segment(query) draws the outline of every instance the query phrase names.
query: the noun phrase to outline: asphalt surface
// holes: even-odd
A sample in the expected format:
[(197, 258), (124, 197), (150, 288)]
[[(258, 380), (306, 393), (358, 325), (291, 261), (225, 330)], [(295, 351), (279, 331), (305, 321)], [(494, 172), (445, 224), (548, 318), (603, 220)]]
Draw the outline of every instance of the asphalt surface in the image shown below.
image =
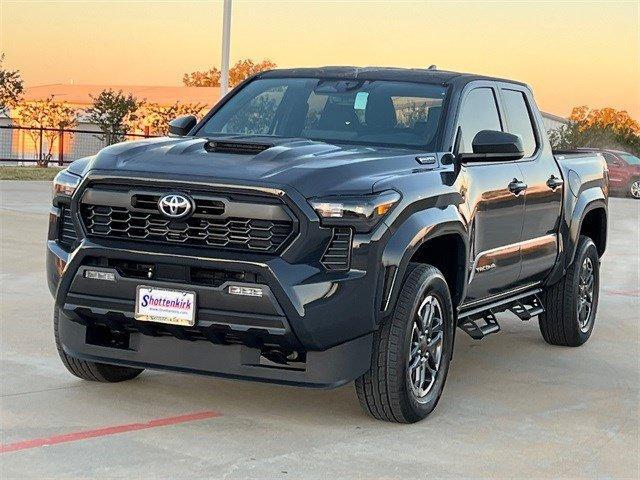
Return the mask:
[(543, 342), (536, 321), (522, 322), (509, 314), (499, 316), (503, 330), (477, 343), (459, 331), (453, 362), (443, 397), (436, 411), (424, 422), (408, 426), (377, 422), (361, 414), (352, 384), (332, 391), (319, 391), (160, 372), (147, 372), (132, 382), (110, 385), (83, 382), (68, 374), (57, 357), (51, 325), (52, 301), (45, 282), (43, 253), (49, 200), (48, 182), (0, 182), (1, 299), (0, 348), (0, 453), (0, 472), (0, 478), (414, 478), (437, 477), (591, 477), (640, 478), (639, 443), (640, 202), (627, 199), (611, 199), (609, 247), (602, 264), (601, 297), (595, 332), (588, 344), (576, 349), (549, 346)]

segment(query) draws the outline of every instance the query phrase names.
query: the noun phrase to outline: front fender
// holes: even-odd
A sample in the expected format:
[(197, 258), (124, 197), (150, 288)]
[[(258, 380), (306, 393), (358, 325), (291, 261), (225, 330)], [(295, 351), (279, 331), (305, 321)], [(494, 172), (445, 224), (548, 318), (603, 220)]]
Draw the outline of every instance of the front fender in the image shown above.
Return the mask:
[[(376, 298), (380, 300), (380, 314), (378, 320), (390, 315), (400, 290), (402, 281), (411, 258), (425, 242), (444, 235), (453, 234), (459, 235), (464, 242), (465, 262), (466, 267), (468, 247), (468, 229), (458, 209), (453, 204), (443, 208), (439, 207), (429, 208), (412, 214), (398, 227), (387, 242), (382, 255), (382, 266), (378, 283), (378, 294)], [(464, 283), (466, 286), (466, 277)]]

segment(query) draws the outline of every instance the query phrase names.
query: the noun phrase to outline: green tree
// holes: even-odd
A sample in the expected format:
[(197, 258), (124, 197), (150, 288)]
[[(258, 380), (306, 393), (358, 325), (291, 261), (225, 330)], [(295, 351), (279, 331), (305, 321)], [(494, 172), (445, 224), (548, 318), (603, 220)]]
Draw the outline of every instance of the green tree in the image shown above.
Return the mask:
[(20, 101), (24, 88), (24, 83), (18, 70), (12, 70), (6, 69), (3, 65), (5, 55), (3, 52), (0, 56), (0, 113), (7, 113), (9, 109), (15, 106)]
[(88, 121), (97, 125), (103, 134), (100, 138), (108, 145), (122, 141), (129, 130), (131, 125), (136, 119), (136, 113), (144, 103), (131, 95), (125, 95), (121, 90), (117, 92), (111, 89), (104, 90), (95, 97), (91, 97), (93, 101), (92, 106), (86, 110)]
[(229, 83), (232, 88), (238, 85), (243, 81), (251, 76), (263, 71), (270, 70), (277, 66), (275, 63), (268, 59), (263, 60), (260, 62), (256, 63), (250, 59), (246, 59), (237, 61), (229, 71)]
[(203, 72), (197, 71), (183, 75), (183, 85), (191, 87), (220, 87), (220, 81), (221, 71), (214, 67), (211, 69)]
[[(43, 167), (47, 166), (51, 158), (53, 149), (59, 140), (62, 130), (73, 128), (77, 123), (79, 111), (65, 102), (55, 102), (53, 95), (45, 99), (18, 103), (12, 111), (12, 117), (21, 127), (31, 127), (25, 131), (32, 140), (35, 148), (37, 165)], [(40, 150), (40, 138), (42, 134), (43, 144), (47, 146), (48, 150), (46, 154)]]
[(549, 137), (552, 147), (558, 150), (585, 147), (622, 150), (640, 156), (640, 125), (625, 111), (619, 111), (611, 108), (591, 109), (585, 106), (574, 108), (569, 118), (569, 123), (549, 132)]
[[(259, 72), (272, 69), (277, 66), (272, 60), (265, 59), (257, 63), (250, 59), (244, 59), (236, 62), (229, 70), (229, 83), (231, 87), (235, 87), (247, 78)], [(206, 87), (219, 87), (221, 73), (218, 68), (214, 67), (207, 71), (197, 71), (183, 75), (183, 83), (185, 86)]]
[(145, 132), (151, 135), (160, 135), (165, 136), (169, 134), (168, 123), (175, 118), (186, 115), (194, 115), (199, 118), (207, 107), (205, 104), (190, 103), (184, 104), (177, 102), (172, 105), (167, 106), (154, 103), (146, 104), (136, 112), (135, 119), (127, 120), (128, 125), (133, 129)]

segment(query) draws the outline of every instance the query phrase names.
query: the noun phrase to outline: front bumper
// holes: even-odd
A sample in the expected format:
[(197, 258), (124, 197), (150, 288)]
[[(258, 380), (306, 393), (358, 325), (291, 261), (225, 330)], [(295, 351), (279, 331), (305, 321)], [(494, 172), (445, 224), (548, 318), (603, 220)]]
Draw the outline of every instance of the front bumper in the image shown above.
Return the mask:
[[(326, 272), (307, 264), (292, 264), (279, 257), (241, 256), (175, 247), (168, 254), (163, 246), (144, 245), (144, 251), (136, 244), (83, 238), (73, 252), (66, 252), (53, 237), (48, 241), (47, 266), (49, 286), (61, 313), (60, 340), (65, 351), (75, 357), (99, 362), (206, 374), (218, 376), (323, 388), (331, 388), (355, 379), (369, 369), (374, 325), (374, 278), (362, 270), (354, 269), (344, 272)], [(127, 278), (114, 269), (88, 264), (98, 258), (191, 267), (249, 272), (262, 283), (246, 285), (259, 285), (265, 293), (261, 298), (238, 297), (226, 293), (227, 283), (214, 287), (156, 279)], [(146, 329), (134, 320), (135, 289), (138, 284), (196, 291), (198, 302), (197, 328), (189, 332), (179, 327)], [(302, 361), (284, 365), (265, 362), (264, 350), (280, 347), (301, 357)], [(116, 278), (114, 282), (84, 278), (87, 268), (112, 271)], [(52, 210), (52, 225), (59, 212)], [(105, 326), (112, 332), (104, 335)], [(220, 337), (216, 336), (219, 331), (226, 332)]]
[[(48, 284), (61, 315), (60, 341), (70, 355), (100, 362), (178, 370), (283, 383), (322, 387), (336, 386), (354, 379), (369, 369), (372, 346), (372, 334), (379, 321), (381, 232), (353, 237), (349, 270), (329, 271), (319, 262), (332, 237), (331, 229), (322, 228), (316, 215), (302, 196), (294, 190), (280, 196), (299, 221), (298, 235), (279, 255), (228, 251), (175, 244), (143, 243), (93, 235), (88, 238), (77, 207), (85, 190), (95, 183), (120, 181), (94, 174), (85, 178), (64, 211), (75, 223), (78, 238), (65, 246), (58, 240), (64, 205), (56, 200), (51, 212), (47, 258)], [(189, 328), (139, 322), (134, 319), (135, 292), (138, 285), (143, 285), (195, 291), (197, 296), (197, 324)], [(192, 281), (194, 269), (245, 275), (247, 286), (260, 286), (265, 294), (260, 298), (238, 297), (228, 293), (229, 280), (218, 284), (202, 284)], [(132, 276), (113, 265), (112, 261), (152, 265), (154, 272), (164, 270), (168, 275)], [(115, 281), (87, 279), (84, 274), (86, 268), (107, 270), (114, 274)], [(274, 362), (269, 349), (285, 353), (287, 362)], [(164, 184), (155, 182), (153, 188), (167, 188)], [(148, 179), (138, 179), (144, 186), (150, 183)], [(240, 281), (234, 275), (232, 283)]]
[(73, 320), (65, 312), (59, 316), (59, 333), (62, 346), (66, 353), (74, 357), (91, 361), (135, 367), (167, 370), (273, 383), (320, 388), (333, 388), (353, 380), (369, 368), (372, 334), (366, 335), (323, 351), (308, 351), (303, 367), (295, 368), (286, 368), (264, 363), (260, 349), (239, 344), (231, 345), (214, 344), (207, 341), (195, 341), (191, 342), (173, 337), (156, 337), (133, 333), (128, 340), (128, 348), (116, 348), (88, 343), (88, 327)]

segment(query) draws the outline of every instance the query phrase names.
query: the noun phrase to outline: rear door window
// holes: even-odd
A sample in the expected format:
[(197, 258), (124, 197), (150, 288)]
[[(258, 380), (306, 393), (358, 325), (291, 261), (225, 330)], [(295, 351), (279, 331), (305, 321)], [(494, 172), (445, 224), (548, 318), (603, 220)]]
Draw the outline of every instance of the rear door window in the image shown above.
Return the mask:
[(472, 142), (476, 134), (483, 130), (487, 130), (502, 131), (502, 128), (495, 96), (493, 89), (488, 87), (483, 87), (472, 90), (466, 97), (463, 104), (459, 119), (459, 125), (461, 128), (461, 135), (459, 153), (473, 153), (472, 146)]
[(523, 141), (524, 153), (525, 158), (532, 157), (537, 148), (537, 144), (529, 108), (524, 93), (516, 90), (503, 89), (501, 92), (508, 121), (509, 133), (519, 135)]

